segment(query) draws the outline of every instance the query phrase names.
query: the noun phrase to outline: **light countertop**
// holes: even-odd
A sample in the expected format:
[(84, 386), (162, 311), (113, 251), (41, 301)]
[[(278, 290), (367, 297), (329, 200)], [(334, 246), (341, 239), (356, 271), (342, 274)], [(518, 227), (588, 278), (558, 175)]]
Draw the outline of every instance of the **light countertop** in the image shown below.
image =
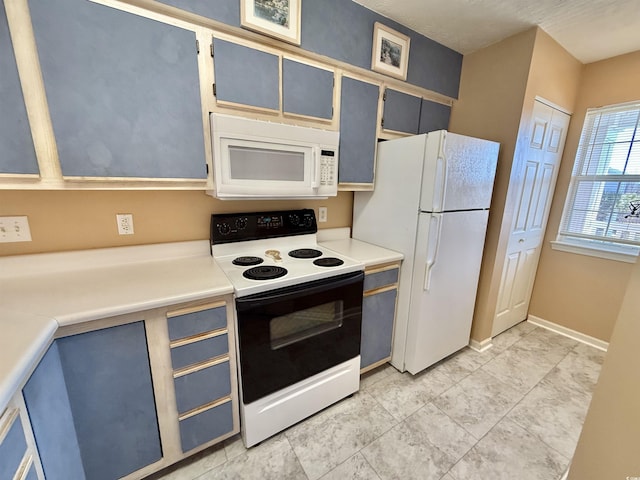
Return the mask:
[(320, 245), (324, 247), (364, 263), (365, 267), (369, 267), (386, 263), (396, 262), (403, 259), (403, 255), (397, 252), (358, 240), (350, 238), (329, 240), (320, 242)]
[(0, 412), (4, 409), (10, 399), (51, 343), (58, 327), (233, 293), (233, 288), (209, 254), (208, 241), (153, 246), (125, 247), (87, 251), (0, 258)]

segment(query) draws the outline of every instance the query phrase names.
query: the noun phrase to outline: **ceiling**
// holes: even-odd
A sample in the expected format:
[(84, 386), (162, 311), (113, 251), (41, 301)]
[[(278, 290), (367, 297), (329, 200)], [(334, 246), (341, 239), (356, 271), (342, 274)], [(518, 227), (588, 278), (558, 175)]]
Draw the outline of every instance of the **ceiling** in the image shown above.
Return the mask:
[(462, 54), (467, 54), (497, 42), (536, 25), (540, 27), (582, 63), (589, 63), (640, 49), (640, 2), (636, 0), (354, 0), (355, 2), (398, 22)]

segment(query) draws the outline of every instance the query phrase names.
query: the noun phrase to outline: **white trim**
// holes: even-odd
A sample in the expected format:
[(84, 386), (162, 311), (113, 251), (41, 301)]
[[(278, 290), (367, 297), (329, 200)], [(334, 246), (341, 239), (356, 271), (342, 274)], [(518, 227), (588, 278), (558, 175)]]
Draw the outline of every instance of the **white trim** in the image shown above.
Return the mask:
[(481, 341), (477, 341), (471, 338), (468, 347), (477, 352), (482, 353), (490, 349), (493, 345), (491, 337)]
[(577, 331), (540, 318), (533, 315), (528, 315), (527, 321), (532, 324), (541, 327), (572, 339), (606, 352), (608, 349), (609, 343), (591, 336), (582, 333)]
[(544, 104), (554, 109), (566, 114), (570, 116), (574, 113), (573, 112), (564, 107), (557, 104), (548, 100), (547, 99), (540, 96), (536, 95), (534, 100)]
[(586, 244), (579, 245), (575, 243), (570, 243), (565, 240), (550, 241), (552, 249), (565, 252), (589, 256), (628, 263), (636, 263), (638, 256), (637, 251), (635, 254), (631, 252), (631, 248), (628, 249), (628, 253), (618, 246)]

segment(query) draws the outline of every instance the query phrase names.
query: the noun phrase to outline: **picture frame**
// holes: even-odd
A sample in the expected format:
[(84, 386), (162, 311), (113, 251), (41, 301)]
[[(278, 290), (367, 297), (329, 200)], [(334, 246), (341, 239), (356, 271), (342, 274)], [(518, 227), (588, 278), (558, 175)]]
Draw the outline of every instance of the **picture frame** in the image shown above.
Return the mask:
[(377, 72), (385, 74), (405, 81), (407, 76), (410, 42), (410, 37), (407, 36), (380, 23), (376, 22), (374, 26), (372, 52), (372, 62), (371, 69)]
[(295, 45), (300, 45), (301, 4), (301, 0), (240, 0), (241, 4), (241, 25), (246, 28)]

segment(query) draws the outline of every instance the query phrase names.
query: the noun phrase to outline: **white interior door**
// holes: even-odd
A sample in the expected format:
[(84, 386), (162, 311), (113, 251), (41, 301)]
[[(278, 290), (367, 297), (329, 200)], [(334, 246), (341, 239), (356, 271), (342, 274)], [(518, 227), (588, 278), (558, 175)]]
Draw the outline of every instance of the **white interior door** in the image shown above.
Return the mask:
[(518, 203), (509, 239), (499, 292), (498, 301), (492, 332), (493, 337), (526, 318), (551, 202), (564, 146), (570, 116), (536, 100), (533, 111), (529, 141), (519, 188)]

